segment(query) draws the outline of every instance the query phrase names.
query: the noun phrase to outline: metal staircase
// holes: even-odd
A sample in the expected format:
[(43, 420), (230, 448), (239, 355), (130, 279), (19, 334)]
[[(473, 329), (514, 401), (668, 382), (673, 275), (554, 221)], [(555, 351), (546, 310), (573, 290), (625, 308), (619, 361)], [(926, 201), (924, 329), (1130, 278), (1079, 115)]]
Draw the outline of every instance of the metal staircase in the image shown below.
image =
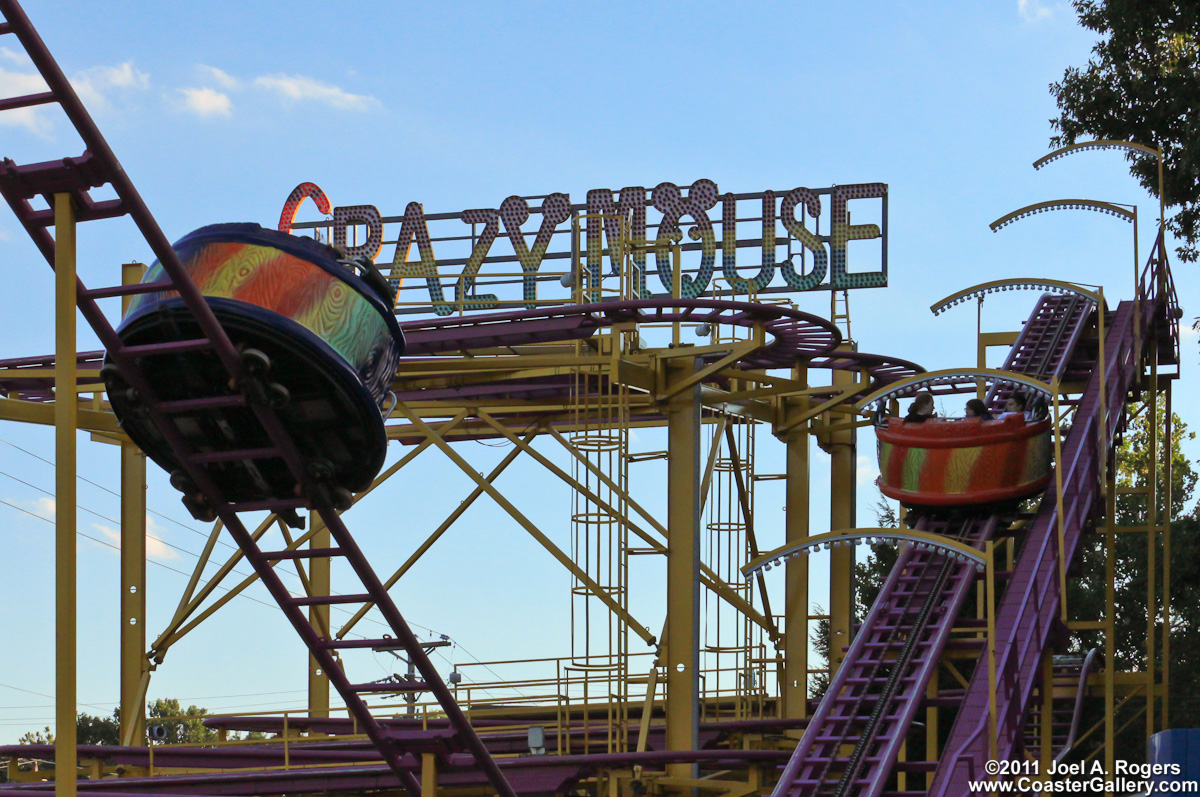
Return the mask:
[[(168, 279), (155, 283), (90, 289), (77, 279), (77, 306), (104, 345), (124, 381), (136, 392), (142, 410), (149, 415), (210, 507), (220, 519), (344, 701), (358, 729), (367, 734), (407, 791), (418, 797), (421, 786), (413, 771), (421, 765), (411, 753), (439, 752), (446, 762), (454, 751), (467, 751), (498, 794), (513, 797), (513, 790), (478, 737), (334, 507), (335, 495), (318, 468), (309, 468), (264, 394), (253, 364), (244, 360), (187, 274), (171, 246), (68, 81), (16, 0), (0, 0), (0, 35), (15, 35), (50, 88), (46, 92), (0, 100), (0, 112), (48, 104), (59, 104), (87, 147), (81, 156), (20, 166), (7, 158), (0, 167), (0, 191), (47, 261), (55, 265), (55, 237), (49, 232), (55, 220), (56, 197), (69, 196), (77, 223), (129, 215), (163, 267)], [(144, 346), (125, 346), (97, 302), (105, 298), (165, 290), (177, 291), (196, 320), (199, 333), (191, 339)], [(202, 454), (190, 449), (176, 422), (178, 414), (204, 407), (249, 406), (270, 442), (261, 448)], [(236, 389), (176, 402), (159, 402), (142, 369), (149, 360), (208, 350), (223, 366)], [(296, 481), (296, 495), (242, 503), (227, 503), (208, 471), (210, 464), (232, 459), (283, 461)], [(333, 547), (264, 551), (242, 522), (241, 514), (254, 511), (291, 512), (305, 507), (329, 529)], [(427, 732), (414, 741), (408, 732), (403, 740), (373, 717), (365, 701), (371, 694), (425, 691), (437, 698), (449, 721), (449, 728)], [(294, 597), (273, 570), (278, 561), (317, 558), (344, 559), (360, 584), (350, 595)], [(389, 626), (390, 638), (336, 641), (326, 628), (319, 633), (307, 619), (307, 607), (349, 602), (374, 604)], [(347, 677), (337, 653), (340, 649), (382, 647), (405, 651), (421, 680), (402, 683), (354, 683)], [(90, 190), (108, 184), (118, 198), (94, 201)], [(30, 200), (44, 196), (51, 210), (35, 210)]]

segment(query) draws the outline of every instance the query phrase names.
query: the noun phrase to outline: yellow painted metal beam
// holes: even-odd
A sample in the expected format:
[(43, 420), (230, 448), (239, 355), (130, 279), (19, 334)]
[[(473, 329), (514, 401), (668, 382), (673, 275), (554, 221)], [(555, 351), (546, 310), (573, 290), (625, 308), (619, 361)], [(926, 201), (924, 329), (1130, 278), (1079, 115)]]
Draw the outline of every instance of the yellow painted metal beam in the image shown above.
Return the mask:
[(490, 484), (442, 438), (416, 415), (410, 412), (404, 403), (399, 402), (396, 410), (406, 417), (426, 435), (453, 462), (470, 478), (480, 486), (523, 528), (557, 560), (577, 577), (582, 584), (624, 621), (628, 623), (631, 629), (649, 645), (655, 644), (655, 637), (650, 631), (609, 595), (607, 591), (580, 568), (498, 490)]
[[(474, 489), (422, 543), (409, 557), (384, 583), (384, 588), (390, 590), (473, 504), (485, 491), (482, 486), (477, 485)], [(519, 455), (523, 449), (514, 446), (486, 477), (487, 483), (493, 483)], [(339, 630), (336, 636), (341, 640), (360, 621), (375, 604), (366, 602)], [(531, 440), (535, 433), (530, 432), (526, 437), (526, 441)]]
[(121, 471), (120, 630), (120, 663), (119, 670), (121, 709), (120, 717), (122, 738), (128, 731), (140, 746), (145, 741), (145, 704), (140, 695), (143, 676), (149, 675), (149, 661), (146, 655), (146, 455), (129, 442), (121, 447)]
[[(700, 568), (701, 583), (756, 624), (764, 629), (773, 642), (780, 639), (780, 631), (770, 617), (765, 617), (761, 614), (714, 571), (701, 561)], [(602, 483), (644, 519), (648, 525), (665, 539), (669, 539), (669, 531), (650, 513), (638, 504), (625, 490), (591, 462), (568, 440), (555, 428), (546, 425), (543, 431), (547, 433), (563, 446), (578, 462), (589, 470)], [(658, 551), (665, 553), (665, 547), (658, 543), (652, 542), (653, 547)]]
[[(809, 652), (809, 586), (810, 564), (808, 558), (801, 556), (788, 561), (785, 576), (784, 717), (807, 718)], [(785, 521), (785, 547), (804, 545), (810, 537), (810, 440), (806, 422), (792, 420), (806, 412), (810, 401), (807, 396), (786, 401), (784, 418), (790, 429), (784, 437), (786, 448)], [(797, 374), (803, 376), (806, 369), (797, 366)]]
[(774, 432), (777, 436), (782, 436), (791, 429), (815, 418), (826, 412), (831, 410), (844, 403), (852, 396), (862, 389), (866, 385), (856, 382), (850, 385), (839, 385), (836, 394), (822, 403), (799, 412), (794, 413), (775, 427)]
[(76, 438), (78, 407), (74, 398), (77, 381), (76, 296), (76, 220), (74, 204), (70, 194), (60, 193), (54, 196), (55, 242), (54, 246), (56, 358), (54, 373), (56, 394), (60, 399), (70, 394), (70, 399), (54, 402), (56, 495), (55, 597), (56, 664), (55, 797), (75, 797), (77, 784), (76, 716), (77, 696), (76, 485)]
[(657, 393), (657, 397), (661, 400), (666, 401), (703, 382), (710, 379), (761, 347), (758, 341), (753, 341), (731, 347), (730, 353), (713, 363), (698, 369), (676, 383), (674, 380), (668, 380), (664, 388)]
[[(121, 471), (120, 632), (120, 712), (121, 738), (131, 738), (139, 745), (146, 741), (145, 691), (150, 672), (146, 649), (146, 577), (147, 457), (131, 442), (121, 444)], [(140, 263), (127, 263), (122, 265), (122, 285), (140, 283), (147, 267)], [(133, 296), (122, 297), (122, 312), (127, 311)]]
[[(838, 671), (845, 656), (845, 649), (851, 642), (855, 589), (854, 564), (855, 546), (848, 545), (831, 548), (829, 556), (829, 627), (830, 631), (829, 652), (830, 678)], [(857, 455), (855, 430), (851, 429), (830, 433), (827, 439), (830, 453), (830, 526), (834, 529), (854, 528), (855, 524), (857, 478), (856, 473)], [(849, 385), (844, 389), (857, 392), (859, 385), (852, 372), (842, 370), (833, 371), (832, 380), (835, 386)], [(826, 415), (823, 422), (832, 426), (831, 417)]]
[[(0, 420), (5, 420), (46, 425), (55, 425), (54, 407), (58, 402), (48, 403), (34, 402), (14, 399), (0, 398)], [(110, 412), (87, 409), (76, 403), (75, 416), (79, 429), (92, 432), (123, 435), (114, 415)]]
[(722, 414), (718, 418), (709, 449), (709, 454), (706, 463), (700, 489), (700, 511), (703, 512), (707, 502), (710, 490), (711, 480), (719, 454), (721, 437), (728, 426), (728, 416)]
[[(697, 361), (680, 357), (667, 364), (666, 394), (674, 396), (667, 405), (668, 425), (668, 526), (666, 663), (666, 750), (691, 751), (697, 747), (699, 716), (699, 677), (700, 473), (699, 455), (700, 405)], [(695, 778), (695, 764), (667, 764), (667, 774), (672, 777)], [(678, 383), (693, 389), (672, 390)]]

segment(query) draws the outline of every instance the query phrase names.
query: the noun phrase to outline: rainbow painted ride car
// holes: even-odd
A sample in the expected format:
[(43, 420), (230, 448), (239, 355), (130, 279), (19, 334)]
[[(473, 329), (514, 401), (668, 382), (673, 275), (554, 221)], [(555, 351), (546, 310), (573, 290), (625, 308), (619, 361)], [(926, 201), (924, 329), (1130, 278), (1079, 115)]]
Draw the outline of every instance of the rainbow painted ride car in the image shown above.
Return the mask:
[(877, 430), (880, 476), (878, 484), (885, 495), (907, 505), (926, 506), (976, 505), (1003, 502), (1035, 494), (1045, 489), (1051, 477), (1051, 423), (1047, 420), (1028, 422), (1019, 413), (995, 420), (933, 418), (923, 423), (910, 423), (898, 418), (888, 418)]
[[(220, 224), (197, 229), (173, 245), (182, 263), (244, 359), (262, 376), (269, 402), (296, 443), (310, 470), (343, 492), (365, 490), (381, 468), (387, 451), (381, 410), (404, 347), (404, 337), (392, 309), (386, 281), (366, 263), (361, 276), (338, 259), (337, 251), (321, 243), (250, 224)], [(269, 457), (220, 461), (219, 452), (268, 449), (272, 446), (250, 406), (220, 399), (237, 395), (214, 350), (146, 354), (142, 359), (143, 371), (161, 402), (189, 401), (197, 407), (170, 413), (192, 449), (203, 454), (216, 454), (206, 466), (228, 502), (292, 496), (297, 484), (281, 459)], [(142, 293), (133, 300), (118, 330), (124, 344), (141, 346), (204, 337), (176, 291)], [(187, 494), (191, 488), (177, 460), (135, 392), (127, 386), (114, 366), (106, 366), (103, 373), (112, 406), (123, 428), (144, 452), (172, 475), (172, 483)], [(157, 261), (145, 274), (144, 284), (166, 279)]]

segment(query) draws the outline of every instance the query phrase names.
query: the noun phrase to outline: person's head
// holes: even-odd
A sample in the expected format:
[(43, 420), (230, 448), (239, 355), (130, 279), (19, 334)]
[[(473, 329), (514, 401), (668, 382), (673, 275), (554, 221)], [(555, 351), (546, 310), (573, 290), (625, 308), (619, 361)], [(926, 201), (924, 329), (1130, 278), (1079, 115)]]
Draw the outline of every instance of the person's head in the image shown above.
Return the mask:
[(983, 401), (977, 398), (966, 401), (965, 412), (966, 417), (984, 417), (987, 413), (987, 408)]
[(934, 409), (934, 400), (932, 394), (928, 392), (920, 392), (915, 396), (911, 411), (921, 415), (932, 416)]
[(1024, 412), (1026, 408), (1027, 404), (1025, 397), (1019, 394), (1015, 394), (1007, 399), (1005, 406), (1005, 410), (1009, 412)]

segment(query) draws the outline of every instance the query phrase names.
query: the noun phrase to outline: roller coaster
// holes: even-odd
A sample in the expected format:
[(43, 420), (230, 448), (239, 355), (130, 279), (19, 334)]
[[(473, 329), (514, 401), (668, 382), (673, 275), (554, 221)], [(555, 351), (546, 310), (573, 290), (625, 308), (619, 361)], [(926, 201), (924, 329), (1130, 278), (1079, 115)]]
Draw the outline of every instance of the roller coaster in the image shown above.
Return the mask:
[[(698, 789), (733, 795), (964, 796), (990, 760), (1057, 760), (1077, 749), (1087, 697), (1105, 700), (1104, 756), (1114, 756), (1116, 699), (1137, 693), (1113, 673), (1110, 595), (1107, 654), (1064, 651), (1066, 575), (1089, 534), (1102, 535), (1112, 560), (1114, 476), (1110, 460), (1133, 403), (1170, 390), (1158, 367), (1178, 364), (1178, 307), (1161, 231), (1131, 298), (1110, 309), (1101, 291), (1042, 279), (1003, 280), (957, 293), (934, 305), (935, 314), (994, 290), (1033, 289), (1039, 297), (1000, 367), (931, 372), (901, 358), (859, 352), (834, 321), (754, 297), (619, 296), (605, 301), (396, 321), (371, 263), (340, 262), (332, 247), (246, 224), (208, 228), (171, 244), (16, 0), (0, 0), (0, 33), (18, 40), (48, 85), (44, 93), (0, 100), (0, 112), (52, 103), (61, 107), (85, 144), (84, 154), (41, 163), (0, 165), (0, 192), (57, 276), (60, 331), (78, 307), (105, 351), (75, 352), (73, 328), (55, 354), (0, 362), (6, 417), (87, 429), (142, 450), (169, 473), (192, 515), (228, 535), (305, 644), (320, 682), (305, 714), (212, 717), (219, 743), (148, 745), (144, 713), (146, 682), (195, 606), (190, 588), (170, 633), (122, 658), (122, 745), (80, 747), (61, 727), (57, 745), (10, 746), (8, 797), (53, 789), (58, 793), (234, 795), (381, 791), (413, 794), (671, 794)], [(573, 574), (572, 600), (619, 631), (596, 643), (590, 629), (542, 700), (497, 705), (444, 678), (389, 591), (410, 565), (384, 577), (351, 533), (342, 513), (423, 451), (436, 447), (474, 481), (475, 489), (417, 555), (482, 494), (496, 500)], [(575, 532), (596, 546), (666, 558), (668, 622), (658, 635), (631, 612), (620, 566), (596, 569), (591, 553), (561, 551), (492, 484), (521, 452), (573, 487)], [(92, 289), (74, 274), (75, 228), (124, 215), (133, 220), (156, 260), (143, 278)], [(1015, 392), (1039, 399), (1049, 418), (905, 425), (897, 419), (899, 401), (919, 393), (979, 395), (997, 413)], [(910, 508), (907, 527), (857, 528), (852, 518), (855, 431), (878, 421), (882, 490)], [(809, 695), (809, 554), (830, 551), (829, 680), (819, 698)], [(855, 545), (896, 546), (896, 560), (867, 614), (856, 625), (850, 610)], [(771, 476), (787, 482), (786, 543), (761, 550), (753, 512), (753, 483)], [(835, 492), (830, 531), (809, 534), (809, 437), (832, 456)], [(271, 265), (319, 282), (321, 312), (307, 317), (264, 276), (260, 293), (221, 274), (266, 275)], [(666, 522), (640, 506), (628, 488), (628, 467), (642, 457), (668, 460)], [(410, 663), (408, 676), (369, 681), (356, 676), (352, 656), (361, 651), (392, 651)], [(504, 441), (512, 453), (488, 476), (469, 465), (453, 444), (466, 440)], [(786, 474), (756, 474), (753, 427), (767, 427), (787, 450)], [(735, 612), (737, 644), (701, 644), (700, 589), (718, 615)], [(382, 616), (386, 631), (357, 637), (330, 624), (335, 604)], [(1149, 729), (1164, 725), (1169, 683), (1151, 660), (1144, 684)], [(666, 427), (667, 451), (638, 455), (627, 449), (630, 428)], [(713, 690), (701, 689), (701, 657), (733, 656), (735, 672), (712, 671)], [(773, 613), (766, 584), (773, 567), (786, 570), (786, 607)], [(570, 474), (531, 445), (535, 439), (554, 440), (571, 460)], [(19, 768), (21, 756), (56, 761), (53, 781)], [(97, 394), (91, 405), (54, 401), (85, 383)], [(281, 565), (298, 567), (306, 590), (297, 596), (281, 578)], [(335, 594), (327, 583), (332, 561), (355, 581)], [(705, 508), (716, 540), (702, 558), (699, 525)], [(655, 650), (644, 668), (628, 650), (631, 637)], [(705, 329), (709, 345), (682, 345), (680, 329)], [(381, 477), (389, 440), (408, 448)], [(99, 303), (112, 298), (127, 304), (119, 325)], [(264, 534), (278, 524), (288, 544), (271, 549)], [(1149, 537), (1169, 554), (1168, 522)], [(270, 735), (258, 744), (231, 739), (247, 730)], [(327, 702), (330, 685), (344, 704), (344, 717)], [(371, 703), (381, 696), (401, 697), (401, 709)], [(58, 701), (74, 717), (73, 686)], [(699, 456), (711, 430), (706, 468)], [(92, 198), (105, 185), (116, 199)]]

